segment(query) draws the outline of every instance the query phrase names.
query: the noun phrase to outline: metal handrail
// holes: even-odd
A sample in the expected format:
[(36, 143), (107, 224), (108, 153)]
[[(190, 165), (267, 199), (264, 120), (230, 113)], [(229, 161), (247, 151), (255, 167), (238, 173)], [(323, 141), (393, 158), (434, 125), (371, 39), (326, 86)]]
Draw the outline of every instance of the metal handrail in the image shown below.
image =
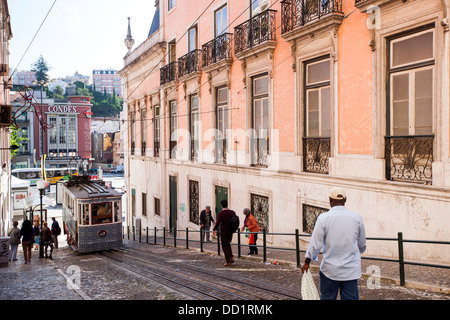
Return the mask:
[[(263, 261), (267, 263), (267, 249), (277, 250), (292, 251), (296, 251), (296, 262), (297, 268), (301, 268), (300, 259), (300, 253), (306, 253), (306, 250), (300, 250), (300, 237), (311, 237), (311, 234), (301, 234), (297, 228), (294, 233), (269, 233), (265, 230), (258, 232), (253, 232), (247, 231), (245, 232), (237, 231), (238, 237), (237, 243), (232, 243), (231, 245), (237, 246), (239, 259), (241, 256), (241, 247), (250, 247), (250, 244), (241, 244), (240, 237), (241, 233), (258, 234), (262, 235), (263, 244), (253, 246), (263, 249)], [(413, 261), (408, 261), (404, 260), (404, 252), (403, 243), (420, 243), (427, 244), (450, 245), (450, 241), (418, 240), (403, 239), (403, 232), (398, 232), (397, 238), (366, 237), (366, 241), (390, 241), (397, 242), (399, 255), (398, 259), (362, 256), (361, 259), (368, 260), (372, 260), (399, 263), (400, 285), (405, 287), (406, 281), (406, 277), (404, 265), (412, 265), (446, 269), (450, 269), (450, 265), (432, 264)], [(172, 238), (174, 247), (177, 247), (177, 241), (186, 241), (186, 249), (189, 249), (189, 242), (193, 242), (200, 243), (200, 251), (204, 252), (203, 244), (207, 242), (202, 240), (202, 233), (212, 233), (212, 231), (206, 231), (202, 229), (198, 230), (190, 230), (187, 228), (184, 230), (177, 230), (176, 228), (169, 230), (165, 228), (159, 229), (155, 227), (152, 229), (145, 228), (146, 236), (146, 242), (149, 243), (149, 230), (153, 230), (153, 244), (158, 244), (158, 232), (163, 231), (163, 245), (166, 246), (166, 234), (169, 233)], [(273, 247), (267, 245), (267, 236), (291, 236), (295, 237), (295, 248), (289, 247)], [(218, 255), (220, 255), (220, 232), (218, 232), (216, 241), (211, 241), (212, 244), (216, 244)], [(189, 233), (200, 233), (200, 240), (192, 239), (189, 238)], [(123, 239), (126, 233), (129, 241), (130, 239), (130, 229), (128, 226), (125, 234), (125, 226), (123, 226)], [(136, 241), (136, 229), (132, 228), (132, 233), (133, 241)], [(138, 241), (142, 243), (142, 228), (138, 235)], [(185, 238), (178, 237), (178, 232), (185, 232)]]

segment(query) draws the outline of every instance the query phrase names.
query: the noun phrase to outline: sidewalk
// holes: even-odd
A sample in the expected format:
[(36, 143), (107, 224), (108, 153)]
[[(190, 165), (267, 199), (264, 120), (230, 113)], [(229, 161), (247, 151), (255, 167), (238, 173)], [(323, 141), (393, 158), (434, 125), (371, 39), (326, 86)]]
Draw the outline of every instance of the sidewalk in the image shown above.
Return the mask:
[[(8, 266), (0, 268), (0, 300), (82, 300), (81, 296), (68, 286), (65, 278), (58, 270), (55, 264), (51, 259), (39, 258), (39, 251), (32, 251), (31, 263), (25, 264), (21, 246), (20, 244), (17, 256), (18, 261), (9, 261)], [(56, 249), (53, 254), (57, 253), (58, 249)]]

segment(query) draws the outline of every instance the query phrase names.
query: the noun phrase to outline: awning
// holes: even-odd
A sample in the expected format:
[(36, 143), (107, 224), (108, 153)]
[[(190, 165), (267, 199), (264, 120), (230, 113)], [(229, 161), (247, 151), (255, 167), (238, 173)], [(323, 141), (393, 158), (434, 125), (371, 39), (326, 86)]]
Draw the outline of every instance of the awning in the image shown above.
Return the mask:
[[(28, 208), (33, 206), (40, 205), (40, 195), (38, 194), (32, 194), (32, 195), (26, 198), (25, 199), (25, 208)], [(54, 201), (50, 198), (46, 196), (43, 196), (42, 204), (46, 206), (53, 206), (55, 205)]]

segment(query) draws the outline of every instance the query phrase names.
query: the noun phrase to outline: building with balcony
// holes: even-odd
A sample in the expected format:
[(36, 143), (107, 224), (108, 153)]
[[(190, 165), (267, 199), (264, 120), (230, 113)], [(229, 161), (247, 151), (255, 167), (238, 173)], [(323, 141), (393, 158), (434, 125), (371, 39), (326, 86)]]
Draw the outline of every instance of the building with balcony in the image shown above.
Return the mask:
[[(329, 209), (328, 191), (335, 186), (345, 187), (348, 195), (347, 208), (362, 214), (369, 237), (395, 237), (400, 230), (408, 238), (446, 241), (448, 236), (450, 192), (449, 98), (450, 68), (448, 0), (355, 0), (214, 1), (179, 1), (156, 1), (159, 27), (145, 42), (126, 55), (124, 68), (119, 72), (123, 78), (126, 95), (124, 129), (128, 137), (124, 142), (129, 204), (129, 226), (140, 218), (143, 227), (199, 229), (199, 210), (208, 205), (220, 211), (220, 199), (227, 198), (231, 208), (240, 214), (244, 208), (250, 208), (261, 226), (269, 232), (312, 232), (317, 215)], [(431, 247), (412, 249), (409, 259), (449, 262), (450, 256)], [(368, 255), (391, 256), (397, 251), (395, 245), (369, 243)], [(292, 240), (269, 236), (267, 240), (275, 245)]]
[(0, 83), (2, 84), (0, 92), (0, 181), (0, 236), (3, 237), (7, 235), (8, 229), (12, 226), (11, 183), (11, 128), (12, 108), (10, 104), (10, 91), (12, 84), (9, 72), (9, 42), (13, 36), (11, 28), (11, 18), (9, 13), (7, 0), (0, 0), (0, 13), (1, 19), (0, 29), (2, 36), (0, 43)]

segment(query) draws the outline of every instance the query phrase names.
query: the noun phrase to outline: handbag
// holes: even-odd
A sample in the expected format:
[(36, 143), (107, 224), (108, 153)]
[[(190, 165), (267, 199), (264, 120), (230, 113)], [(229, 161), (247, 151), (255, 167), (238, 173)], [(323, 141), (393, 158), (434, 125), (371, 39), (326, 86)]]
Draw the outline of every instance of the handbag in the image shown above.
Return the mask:
[(301, 291), (302, 299), (305, 300), (320, 300), (319, 294), (315, 284), (311, 273), (308, 268), (307, 272), (303, 273), (301, 284)]
[(249, 233), (248, 241), (249, 245), (253, 245), (255, 244), (255, 240), (254, 237), (255, 239), (255, 234), (251, 233), (250, 235)]

